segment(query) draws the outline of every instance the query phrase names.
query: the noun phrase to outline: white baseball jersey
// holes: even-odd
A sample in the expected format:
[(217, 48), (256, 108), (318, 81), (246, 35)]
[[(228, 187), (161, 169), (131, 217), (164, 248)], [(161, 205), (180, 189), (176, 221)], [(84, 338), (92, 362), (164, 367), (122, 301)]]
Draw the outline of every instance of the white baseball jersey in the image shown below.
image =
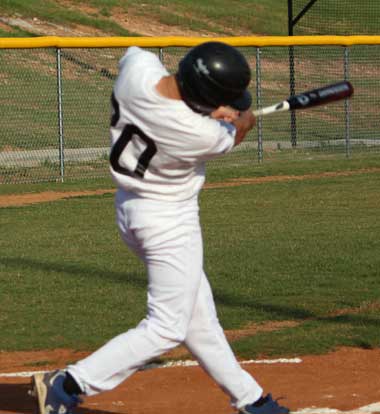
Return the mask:
[(113, 109), (111, 128), (111, 174), (118, 186), (128, 191), (132, 191), (146, 198), (171, 201), (181, 201), (191, 198), (197, 194), (203, 185), (205, 177), (205, 161), (232, 150), (236, 131), (233, 125), (195, 113), (181, 100), (170, 99), (163, 96), (155, 89), (160, 79), (169, 74), (156, 55), (136, 47), (130, 47), (119, 63), (119, 75), (115, 85), (112, 99)]

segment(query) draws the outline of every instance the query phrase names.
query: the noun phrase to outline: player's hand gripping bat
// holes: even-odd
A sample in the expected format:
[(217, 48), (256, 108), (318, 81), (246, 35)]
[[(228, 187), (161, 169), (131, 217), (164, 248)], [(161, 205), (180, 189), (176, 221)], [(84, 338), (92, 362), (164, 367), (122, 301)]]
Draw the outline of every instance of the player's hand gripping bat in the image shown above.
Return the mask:
[(326, 104), (343, 99), (349, 98), (353, 93), (353, 87), (349, 81), (342, 81), (340, 82), (308, 91), (302, 93), (291, 97), (283, 101), (273, 105), (252, 111), (255, 117), (272, 114), (279, 112), (303, 109), (307, 109), (312, 107)]

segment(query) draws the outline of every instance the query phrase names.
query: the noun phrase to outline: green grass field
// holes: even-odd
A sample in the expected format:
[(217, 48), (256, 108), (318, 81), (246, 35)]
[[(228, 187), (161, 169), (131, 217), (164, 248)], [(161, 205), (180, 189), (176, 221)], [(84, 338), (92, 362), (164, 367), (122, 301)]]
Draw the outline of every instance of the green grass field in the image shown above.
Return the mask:
[[(92, 27), (114, 35), (128, 36), (136, 34), (122, 27), (117, 18), (118, 14), (132, 12), (139, 16), (147, 16), (160, 23), (201, 32), (212, 32), (217, 34), (234, 36), (238, 33), (266, 35), (287, 35), (287, 2), (280, 0), (241, 0), (237, 1), (215, 0), (205, 2), (201, 0), (147, 0), (142, 3), (135, 0), (93, 0), (85, 2), (87, 7), (83, 7), (83, 1), (77, 0), (72, 0), (69, 7), (53, 0), (3, 0), (0, 5), (0, 11), (6, 15), (17, 13), (22, 16), (31, 16), (54, 23), (70, 25), (82, 25)], [(325, 0), (321, 2), (316, 2), (308, 14), (296, 27), (296, 34), (332, 33), (330, 28), (334, 27), (334, 34), (345, 34), (349, 33), (362, 34), (376, 34), (379, 30), (378, 20), (380, 13), (380, 6), (372, 0), (362, 0), (359, 5), (353, 0), (346, 1), (340, 5), (334, 0)], [(294, 18), (308, 2), (304, 1), (294, 1)], [(15, 26), (11, 33), (12, 36), (26, 36), (28, 32)], [(0, 30), (0, 35), (9, 36), (9, 32)]]
[[(248, 336), (233, 342), (232, 347), (243, 358), (262, 356), (287, 356), (323, 353), (341, 346), (380, 347), (380, 243), (379, 239), (380, 163), (378, 149), (378, 46), (350, 48), (350, 77), (355, 85), (355, 95), (351, 102), (351, 138), (363, 141), (347, 159), (343, 143), (332, 152), (327, 141), (341, 138), (344, 125), (342, 104), (327, 110), (319, 108), (298, 117), (299, 148), (285, 148), (290, 133), (288, 115), (263, 121), (264, 142), (273, 141), (277, 149), (264, 151), (264, 162), (259, 165), (253, 144), (209, 165), (207, 182), (218, 183), (236, 179), (297, 175), (305, 178), (203, 190), (200, 200), (205, 244), (205, 267), (214, 290), (219, 316), (225, 329), (241, 329), (253, 324), (269, 325), (283, 320), (285, 328)], [(8, 351), (63, 348), (92, 350), (115, 335), (135, 326), (145, 314), (146, 280), (143, 266), (121, 242), (115, 224), (112, 193), (106, 193), (26, 206), (0, 208), (0, 350)], [(246, 35), (287, 35), (286, 1), (274, 0), (234, 1), (158, 1), (92, 0), (85, 3), (73, 0), (62, 5), (54, 0), (2, 0), (0, 6), (1, 16), (35, 18), (68, 27), (87, 26), (112, 36), (136, 36), (121, 24), (117, 16), (131, 14), (163, 24), (221, 36)], [(58, 148), (55, 51), (0, 50), (0, 152)], [(103, 49), (99, 52), (77, 49), (62, 55), (66, 149), (108, 146), (109, 97), (121, 50)], [(0, 184), (1, 196), (34, 192), (110, 189), (114, 186), (106, 173), (107, 159), (103, 155), (99, 160), (67, 164), (65, 183)], [(297, 89), (302, 89), (343, 77), (343, 48), (324, 49), (298, 47), (296, 51)], [(268, 48), (261, 51), (263, 104), (271, 104), (286, 97), (288, 92), (288, 49)], [(380, 8), (372, 3), (372, 17), (364, 24), (357, 25), (357, 2), (347, 9), (336, 25), (331, 16), (336, 2), (315, 2), (324, 31), (333, 25), (339, 35), (351, 30), (376, 30)], [(0, 167), (0, 182), (13, 175), (18, 180), (59, 180), (59, 164), (47, 158), (39, 166)], [(0, 27), (0, 36), (35, 36), (26, 29), (15, 24)], [(173, 71), (183, 49), (167, 48), (164, 61)], [(320, 147), (303, 149), (302, 144), (308, 140), (320, 142)], [(255, 77), (256, 52), (253, 48), (248, 54)], [(324, 172), (339, 173), (328, 176), (315, 176)], [(248, 139), (250, 145), (256, 138), (255, 131)], [(86, 176), (99, 178), (81, 180), (75, 177)], [(369, 0), (359, 3), (364, 10)]]
[[(164, 1), (151, 0), (146, 2), (118, 0), (106, 1), (98, 0), (86, 2), (85, 10), (80, 6), (82, 2), (75, 0), (71, 2), (71, 8), (52, 0), (3, 0), (0, 6), (0, 11), (7, 15), (17, 13), (26, 16), (32, 15), (41, 19), (61, 24), (72, 25), (80, 24), (102, 30), (112, 35), (119, 35), (126, 36), (135, 34), (123, 28), (118, 22), (117, 15), (121, 13), (127, 13), (131, 11), (136, 15), (150, 17), (159, 22), (171, 26), (177, 26), (195, 31), (212, 32), (222, 35), (236, 35), (236, 27), (247, 32), (280, 34), (284, 35), (287, 33), (286, 22), (287, 11), (285, 2), (281, 3), (277, 0), (263, 0), (231, 2), (214, 0), (205, 2), (199, 0), (193, 1), (184, 0)], [(23, 36), (26, 32), (15, 29), (12, 33), (13, 36)], [(271, 18), (267, 19), (269, 14)]]
[[(294, 321), (298, 326), (269, 332), (263, 332), (232, 343), (239, 356), (248, 358), (260, 355), (281, 356), (322, 353), (343, 345), (371, 348), (380, 346), (378, 333), (380, 328), (379, 233), (380, 172), (363, 172), (363, 168), (380, 168), (380, 161), (374, 158), (371, 162), (357, 161), (296, 163), (279, 162), (240, 171), (211, 169), (209, 183), (240, 177), (278, 175), (301, 175), (326, 171), (358, 171), (354, 175), (270, 183), (204, 190), (201, 196), (202, 219), (205, 242), (205, 266), (213, 287), (221, 321), (226, 329), (238, 329), (253, 323), (269, 323), (273, 321)], [(1, 209), (0, 310), (1, 331), (0, 350), (21, 350), (63, 347), (91, 350), (118, 333), (134, 326), (145, 314), (146, 279), (143, 266), (120, 241), (114, 221), (113, 194), (79, 197), (54, 202)], [(99, 182), (67, 183), (63, 185), (5, 186), (9, 193), (64, 189), (112, 188), (109, 180)]]

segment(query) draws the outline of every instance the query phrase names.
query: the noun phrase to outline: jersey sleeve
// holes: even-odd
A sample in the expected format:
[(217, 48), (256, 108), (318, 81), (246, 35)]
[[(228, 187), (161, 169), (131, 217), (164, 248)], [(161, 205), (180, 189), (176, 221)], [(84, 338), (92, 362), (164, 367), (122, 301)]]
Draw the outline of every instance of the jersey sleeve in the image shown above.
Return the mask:
[(135, 46), (130, 46), (126, 51), (126, 52), (122, 57), (119, 62), (119, 70), (122, 70), (123, 68), (133, 56), (133, 60), (136, 56), (141, 61), (142, 57), (150, 59), (154, 59), (155, 55), (151, 52), (145, 50), (139, 47)]
[(200, 117), (201, 120), (198, 125), (193, 126), (192, 133), (183, 149), (182, 158), (184, 161), (191, 162), (203, 162), (217, 157), (227, 153), (233, 148), (235, 140), (236, 130), (233, 124), (222, 121), (215, 120), (207, 117)]

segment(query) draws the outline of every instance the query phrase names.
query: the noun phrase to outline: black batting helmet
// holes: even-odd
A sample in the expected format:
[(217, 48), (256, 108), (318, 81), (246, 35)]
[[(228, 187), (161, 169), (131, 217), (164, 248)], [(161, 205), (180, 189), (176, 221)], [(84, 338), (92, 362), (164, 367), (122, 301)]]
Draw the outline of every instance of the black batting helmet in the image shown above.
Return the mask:
[(176, 76), (182, 98), (186, 103), (190, 107), (197, 112), (208, 114), (220, 106), (230, 106), (241, 111), (247, 110), (253, 101), (247, 88), (251, 78), (250, 68), (243, 54), (233, 47), (227, 44), (221, 42), (209, 41), (201, 44), (191, 49), (180, 62)]

